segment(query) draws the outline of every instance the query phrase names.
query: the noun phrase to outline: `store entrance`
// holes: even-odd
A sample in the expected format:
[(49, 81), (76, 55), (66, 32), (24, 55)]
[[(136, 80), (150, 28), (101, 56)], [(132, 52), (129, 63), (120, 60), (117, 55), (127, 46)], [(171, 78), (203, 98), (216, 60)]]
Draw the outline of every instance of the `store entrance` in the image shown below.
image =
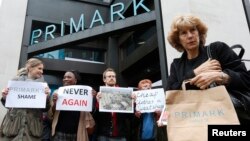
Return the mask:
[(143, 79), (150, 79), (153, 83), (157, 81), (161, 80), (161, 73), (159, 57), (159, 52), (157, 48), (155, 50), (145, 56), (125, 70), (121, 73), (128, 86), (135, 87), (137, 87), (138, 82)]

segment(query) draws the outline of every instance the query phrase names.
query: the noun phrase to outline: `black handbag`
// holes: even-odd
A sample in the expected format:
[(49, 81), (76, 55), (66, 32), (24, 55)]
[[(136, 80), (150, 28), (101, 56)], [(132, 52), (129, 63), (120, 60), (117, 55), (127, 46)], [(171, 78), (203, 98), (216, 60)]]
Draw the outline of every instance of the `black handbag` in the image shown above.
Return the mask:
[[(228, 93), (229, 93), (231, 99), (237, 113), (237, 115), (241, 123), (243, 123), (250, 124), (250, 87), (250, 70), (248, 70), (248, 72), (244, 75), (248, 78), (244, 79), (245, 86), (247, 87), (249, 87), (244, 90), (234, 90), (228, 89)], [(240, 53), (238, 55), (241, 61), (250, 61), (246, 59), (243, 60), (242, 58), (244, 54), (244, 48), (240, 45), (235, 45), (230, 48), (232, 49), (238, 48), (240, 49)], [(210, 47), (210, 44), (207, 48), (207, 54), (209, 58), (212, 58)], [(213, 86), (216, 86), (216, 84), (213, 84)], [(239, 60), (235, 60), (238, 61), (240, 61)]]
[(249, 91), (235, 90), (228, 90), (229, 93), (232, 101), (234, 105), (236, 111), (239, 118), (243, 119), (248, 120), (250, 121), (250, 93)]

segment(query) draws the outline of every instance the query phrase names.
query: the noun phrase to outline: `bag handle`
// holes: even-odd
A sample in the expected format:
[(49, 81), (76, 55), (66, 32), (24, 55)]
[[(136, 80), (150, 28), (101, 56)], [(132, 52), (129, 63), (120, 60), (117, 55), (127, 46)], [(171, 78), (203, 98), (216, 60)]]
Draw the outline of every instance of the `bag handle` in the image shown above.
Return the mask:
[(239, 57), (239, 58), (243, 59), (242, 58), (245, 52), (245, 49), (241, 46), (243, 45), (237, 44), (232, 46), (231, 47), (232, 50), (238, 48), (240, 49), (240, 51), (238, 55)]
[[(234, 45), (230, 47), (232, 50), (238, 48), (240, 49), (240, 51), (238, 55), (238, 57), (241, 59), (237, 60), (233, 61), (233, 62), (241, 60), (239, 61), (250, 61), (250, 59), (242, 59), (243, 56), (245, 52), (245, 49), (241, 46), (243, 45), (237, 44), (235, 45)], [(213, 58), (211, 53), (210, 44), (207, 46), (207, 54), (208, 58)], [(231, 61), (230, 63), (232, 63)]]
[[(210, 43), (207, 47), (207, 56), (212, 59), (211, 49), (210, 48)], [(210, 86), (210, 88), (215, 87), (217, 86), (215, 82), (211, 83), (213, 84), (210, 84), (209, 88)]]
[(208, 58), (211, 58), (212, 59), (211, 49), (210, 48), (210, 43), (207, 47), (207, 54)]
[[(243, 45), (237, 44), (235, 45), (234, 45), (229, 48), (233, 49), (231, 50), (239, 48), (240, 50), (239, 54), (238, 55), (238, 56), (241, 60), (245, 52), (245, 49), (241, 46)], [(207, 48), (207, 54), (209, 58), (212, 58), (210, 46), (210, 43)]]
[(240, 50), (239, 55), (238, 53), (238, 57), (239, 57), (241, 61), (250, 61), (250, 59), (242, 59), (243, 56), (245, 52), (245, 49), (241, 46), (243, 45), (238, 44), (236, 44), (234, 45), (229, 48), (233, 49), (231, 50), (239, 48)]
[(185, 79), (182, 83), (182, 90), (186, 91), (186, 84), (189, 83), (190, 83), (190, 79), (186, 80)]

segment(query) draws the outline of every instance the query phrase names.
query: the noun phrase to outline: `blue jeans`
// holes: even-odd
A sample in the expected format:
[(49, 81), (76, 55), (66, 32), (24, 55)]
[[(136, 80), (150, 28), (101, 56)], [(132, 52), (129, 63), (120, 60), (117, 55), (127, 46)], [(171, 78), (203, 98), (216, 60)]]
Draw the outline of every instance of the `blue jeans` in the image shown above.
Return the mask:
[(110, 137), (102, 136), (98, 136), (97, 139), (97, 141), (126, 141), (126, 138), (124, 137)]

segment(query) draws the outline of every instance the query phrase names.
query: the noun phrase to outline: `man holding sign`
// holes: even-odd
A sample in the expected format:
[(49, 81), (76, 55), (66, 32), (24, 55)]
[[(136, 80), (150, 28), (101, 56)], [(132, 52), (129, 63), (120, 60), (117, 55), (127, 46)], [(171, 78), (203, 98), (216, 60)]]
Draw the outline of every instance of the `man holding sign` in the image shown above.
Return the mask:
[[(101, 112), (99, 108), (100, 100), (102, 100), (105, 98), (101, 96), (105, 94), (105, 93), (98, 92), (97, 96), (96, 97), (98, 102), (96, 106), (97, 108), (96, 112), (95, 113), (95, 118), (97, 125), (97, 132), (96, 130), (97, 137), (97, 141), (126, 141), (126, 137), (128, 134), (128, 130), (127, 123), (132, 115), (132, 114), (125, 113), (109, 112)], [(103, 80), (105, 84), (106, 87), (117, 87), (116, 84), (116, 75), (115, 71), (111, 68), (109, 68), (105, 70), (103, 74)], [(131, 93), (130, 95), (130, 100), (131, 98)]]
[(88, 141), (88, 134), (92, 133), (94, 128), (95, 122), (91, 114), (89, 113), (92, 109), (92, 93), (94, 92), (91, 87), (87, 86), (83, 86), (77, 85), (81, 78), (77, 71), (67, 71), (64, 75), (63, 79), (63, 83), (64, 87), (60, 87), (59, 90), (56, 90), (53, 95), (53, 100), (52, 105), (51, 112), (53, 116), (52, 127), (52, 133), (53, 141), (69, 140), (72, 141)]

